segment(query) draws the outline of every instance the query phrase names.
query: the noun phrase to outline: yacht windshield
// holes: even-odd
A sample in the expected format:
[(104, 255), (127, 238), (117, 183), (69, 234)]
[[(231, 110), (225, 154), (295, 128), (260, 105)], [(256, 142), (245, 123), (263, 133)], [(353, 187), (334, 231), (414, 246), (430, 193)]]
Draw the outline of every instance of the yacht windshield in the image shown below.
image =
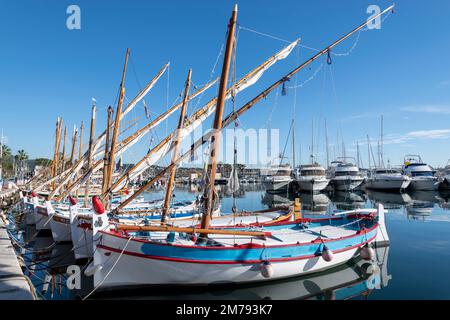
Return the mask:
[(343, 172), (336, 172), (335, 176), (358, 176), (359, 174), (359, 172), (353, 171), (345, 171)]
[(399, 173), (398, 171), (394, 170), (377, 170), (376, 173), (379, 174), (394, 174)]
[(306, 176), (317, 175), (315, 176), (325, 175), (325, 171), (323, 170), (302, 170), (301, 172), (301, 176)]
[(410, 174), (414, 177), (427, 176), (432, 177), (433, 175), (433, 173), (431, 172), (413, 172)]

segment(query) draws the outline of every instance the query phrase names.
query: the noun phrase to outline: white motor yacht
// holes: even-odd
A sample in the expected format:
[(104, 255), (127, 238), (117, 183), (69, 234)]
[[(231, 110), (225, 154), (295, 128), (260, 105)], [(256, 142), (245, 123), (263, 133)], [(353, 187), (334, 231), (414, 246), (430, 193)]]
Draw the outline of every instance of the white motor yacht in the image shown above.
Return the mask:
[(289, 185), (293, 179), (292, 178), (292, 170), (289, 164), (282, 165), (276, 166), (271, 166), (268, 170), (268, 172), (263, 181), (265, 188), (268, 193), (287, 193)]
[(377, 168), (372, 170), (370, 176), (366, 181), (366, 186), (368, 189), (381, 190), (398, 191), (406, 189), (411, 183), (411, 178), (400, 171), (395, 169), (381, 168)]
[(407, 155), (404, 160), (403, 173), (411, 178), (410, 188), (413, 190), (436, 190), (438, 185), (437, 181), (437, 177), (433, 176), (435, 172), (432, 167), (423, 162), (419, 155)]
[(346, 191), (350, 191), (358, 189), (364, 181), (364, 178), (360, 172), (359, 168), (354, 164), (350, 162), (342, 161), (333, 161), (331, 169), (331, 182), (335, 189), (335, 190)]
[(310, 164), (301, 166), (298, 177), (296, 179), (299, 185), (301, 191), (312, 191), (319, 192), (324, 190), (328, 185), (330, 180), (326, 176), (325, 168), (315, 162), (314, 164)]

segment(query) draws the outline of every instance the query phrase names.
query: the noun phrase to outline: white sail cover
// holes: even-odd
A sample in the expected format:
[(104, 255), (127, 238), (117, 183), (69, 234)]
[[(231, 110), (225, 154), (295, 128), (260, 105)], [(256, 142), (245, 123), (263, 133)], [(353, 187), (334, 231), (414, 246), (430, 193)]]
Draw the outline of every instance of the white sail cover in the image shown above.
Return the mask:
[[(138, 102), (142, 100), (154, 86), (168, 68), (169, 64), (168, 63), (162, 67), (157, 74), (147, 85), (128, 105), (123, 111), (121, 116), (121, 120), (128, 113), (136, 106)], [(87, 165), (88, 152), (86, 151), (73, 169), (73, 170), (69, 175), (67, 171), (57, 176), (57, 178), (64, 177), (57, 188), (52, 192), (51, 197), (55, 195), (63, 185), (65, 185), (75, 177), (76, 177), (83, 166)], [(102, 156), (101, 150), (99, 150), (103, 143), (106, 137), (106, 129), (95, 141), (93, 145), (93, 159), (95, 160)]]
[[(278, 61), (286, 58), (292, 51), (299, 41), (298, 39), (267, 60), (262, 64), (237, 82), (231, 88), (227, 90), (226, 100), (230, 98), (233, 89), (235, 94), (236, 94), (256, 83), (261, 77), (267, 69), (268, 69)], [(113, 192), (117, 192), (125, 186), (128, 181), (132, 181), (163, 157), (173, 149), (173, 144), (166, 142), (165, 146), (161, 148), (156, 152), (150, 152), (146, 155), (141, 163), (127, 172), (127, 178), (119, 184), (115, 185), (112, 190)], [(200, 109), (187, 121), (188, 125), (183, 129), (180, 135), (181, 140), (189, 135), (215, 111), (217, 100), (217, 98), (214, 98)], [(171, 135), (173, 138), (173, 133)]]

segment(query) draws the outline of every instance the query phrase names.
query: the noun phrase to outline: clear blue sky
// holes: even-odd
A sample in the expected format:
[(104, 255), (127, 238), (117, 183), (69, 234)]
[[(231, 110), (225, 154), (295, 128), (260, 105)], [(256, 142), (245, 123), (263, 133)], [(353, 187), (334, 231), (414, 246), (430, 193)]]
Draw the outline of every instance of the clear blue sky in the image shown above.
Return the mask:
[[(193, 80), (196, 85), (207, 82), (225, 36), (226, 27), (234, 2), (226, 0), (170, 1), (65, 1), (61, 0), (35, 1), (16, 0), (2, 3), (0, 14), (1, 63), (0, 82), (1, 113), (0, 124), (13, 151), (24, 148), (31, 157), (52, 157), (55, 117), (61, 115), (69, 127), (89, 119), (91, 98), (95, 96), (99, 109), (99, 120), (96, 132), (103, 130), (107, 105), (115, 102), (126, 47), (131, 48), (131, 60), (126, 85), (129, 100), (166, 62), (170, 61), (169, 97), (167, 97), (167, 75), (163, 77), (146, 100), (154, 117), (165, 109), (167, 100), (174, 101), (181, 90), (189, 67), (193, 68)], [(420, 153), (424, 160), (436, 166), (445, 164), (450, 155), (450, 50), (450, 1), (400, 1), (394, 13), (383, 22), (382, 29), (363, 32), (354, 50), (347, 56), (334, 56), (331, 67), (325, 64), (315, 78), (297, 91), (297, 160), (308, 161), (312, 118), (315, 123), (315, 146), (321, 163), (325, 162), (323, 118), (328, 121), (331, 156), (338, 151), (336, 144), (342, 134), (348, 155), (356, 156), (356, 141), (365, 142), (367, 133), (375, 141), (380, 135), (380, 115), (384, 114), (385, 158), (398, 165), (406, 153)], [(365, 1), (359, 0), (337, 1), (247, 1), (239, 1), (239, 22), (241, 26), (289, 40), (301, 37), (303, 45), (320, 49), (368, 18), (366, 10), (371, 3), (386, 8), (392, 1)], [(264, 128), (272, 111), (271, 128), (280, 128), (280, 146), (284, 144), (293, 110), (294, 92), (291, 88), (286, 96), (280, 96), (275, 110), (273, 94), (241, 118), (244, 128)], [(237, 75), (242, 75), (284, 46), (284, 42), (247, 31), (240, 30), (237, 57)], [(275, 65), (257, 84), (238, 97), (237, 106), (241, 105), (315, 52), (301, 47), (287, 59)], [(81, 30), (67, 30), (66, 25), (66, 9), (72, 3), (81, 7)], [(125, 156), (124, 161), (136, 161), (147, 149), (151, 142), (149, 136)], [(325, 59), (320, 60), (299, 74), (298, 83), (307, 80)], [(335, 48), (335, 53), (347, 52), (356, 41), (354, 36)], [(130, 117), (144, 115), (143, 107), (140, 103)], [(363, 163), (367, 166), (367, 147), (361, 144)], [(169, 130), (176, 125), (176, 114), (166, 123)], [(156, 133), (160, 139), (167, 132), (165, 123)]]

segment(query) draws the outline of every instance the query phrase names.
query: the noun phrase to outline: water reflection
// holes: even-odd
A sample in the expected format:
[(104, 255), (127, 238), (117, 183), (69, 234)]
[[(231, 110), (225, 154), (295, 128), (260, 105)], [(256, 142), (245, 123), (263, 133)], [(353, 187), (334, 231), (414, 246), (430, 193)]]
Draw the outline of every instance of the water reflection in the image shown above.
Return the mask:
[(304, 214), (318, 215), (322, 215), (328, 213), (328, 208), (330, 204), (330, 198), (326, 194), (322, 193), (301, 193), (297, 196), (299, 196), (301, 201), (302, 207)]
[(331, 198), (331, 199), (335, 205), (338, 210), (350, 210), (359, 209), (364, 207), (366, 202), (363, 192), (359, 191), (360, 192), (354, 191), (356, 192), (335, 191)]

